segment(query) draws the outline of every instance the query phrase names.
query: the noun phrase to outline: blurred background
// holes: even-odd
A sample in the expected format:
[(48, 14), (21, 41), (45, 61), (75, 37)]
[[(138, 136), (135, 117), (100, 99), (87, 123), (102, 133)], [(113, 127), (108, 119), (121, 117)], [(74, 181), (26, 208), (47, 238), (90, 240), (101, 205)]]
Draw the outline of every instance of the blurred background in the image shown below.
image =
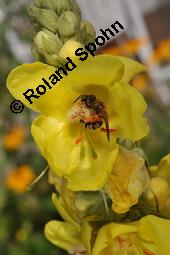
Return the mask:
[[(46, 222), (51, 219), (59, 218), (53, 205), (50, 198), (52, 189), (47, 183), (47, 176), (43, 177), (39, 184), (30, 192), (25, 192), (26, 188), (34, 179), (46, 166), (46, 162), (39, 153), (30, 134), (30, 126), (34, 115), (30, 110), (26, 109), (20, 114), (15, 114), (11, 112), (9, 106), (13, 99), (6, 89), (6, 82), (7, 76), (11, 69), (22, 63), (30, 62), (34, 61), (31, 56), (31, 27), (27, 13), (26, 6), (32, 1), (28, 0), (0, 0), (0, 98), (1, 102), (0, 111), (0, 139), (1, 143), (0, 150), (0, 255), (28, 255), (32, 254), (41, 255), (59, 255), (65, 253), (48, 242), (43, 235), (43, 229)], [(135, 77), (133, 84), (138, 90), (142, 92), (149, 106), (147, 114), (151, 128), (150, 134), (142, 141), (142, 145), (148, 156), (150, 165), (157, 164), (161, 158), (170, 151), (170, 31), (169, 27), (170, 21), (170, 0), (97, 0), (79, 0), (83, 17), (91, 22), (95, 27), (98, 35), (101, 28), (106, 29), (117, 20), (124, 26), (125, 30), (112, 40), (103, 48), (98, 49), (98, 54), (107, 53), (114, 55), (121, 55), (133, 58), (143, 63), (148, 66), (148, 73), (141, 74)]]

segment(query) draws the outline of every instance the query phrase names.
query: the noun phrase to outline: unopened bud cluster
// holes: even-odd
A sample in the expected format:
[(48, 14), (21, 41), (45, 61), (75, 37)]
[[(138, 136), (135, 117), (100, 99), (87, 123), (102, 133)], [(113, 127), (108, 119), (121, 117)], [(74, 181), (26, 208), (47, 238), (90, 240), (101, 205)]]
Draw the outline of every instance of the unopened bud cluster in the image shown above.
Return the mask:
[[(95, 31), (93, 27), (89, 22), (81, 20), (81, 12), (79, 7), (75, 0), (34, 0), (34, 5), (32, 5), (28, 8), (28, 12), (32, 22), (34, 41), (32, 49), (32, 53), (35, 58), (40, 61), (57, 67), (63, 65), (65, 62), (65, 55), (63, 51), (67, 50), (68, 56), (72, 53), (68, 51), (70, 48), (74, 48), (78, 43), (83, 46), (90, 42), (94, 41), (96, 36)], [(67, 49), (66, 45), (69, 45), (69, 49)], [(67, 42), (71, 42), (68, 44)]]

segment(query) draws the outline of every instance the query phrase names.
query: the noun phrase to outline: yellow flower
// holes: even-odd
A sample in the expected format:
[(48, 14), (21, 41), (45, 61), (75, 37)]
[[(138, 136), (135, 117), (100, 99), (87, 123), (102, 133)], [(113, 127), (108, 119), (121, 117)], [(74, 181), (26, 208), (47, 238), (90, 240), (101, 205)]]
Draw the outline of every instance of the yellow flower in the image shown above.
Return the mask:
[[(56, 174), (67, 179), (69, 184), (69, 188), (73, 190), (98, 190), (104, 185), (112, 169), (113, 164), (117, 155), (118, 149), (116, 142), (116, 137), (123, 137), (135, 141), (144, 137), (148, 132), (147, 120), (142, 116), (146, 109), (146, 104), (141, 94), (127, 83), (132, 79), (133, 75), (146, 69), (143, 66), (132, 60), (121, 57), (114, 57), (107, 55), (101, 55), (87, 60), (54, 85), (50, 84), (53, 88), (46, 88), (46, 93), (36, 98), (32, 98), (32, 104), (30, 104), (23, 94), (26, 90), (32, 89), (41, 95), (38, 85), (42, 83), (42, 77), (54, 84), (54, 75), (52, 80), (51, 74), (55, 73), (55, 68), (38, 62), (33, 64), (26, 64), (14, 69), (8, 77), (7, 86), (14, 97), (20, 100), (26, 105), (32, 109), (41, 113), (34, 121), (32, 125), (32, 134), (43, 155), (48, 161), (49, 165)], [(96, 100), (100, 114), (96, 114), (96, 110), (89, 106), (86, 100), (88, 95), (91, 95), (94, 102)], [(113, 131), (113, 136), (109, 143), (105, 133), (108, 130), (104, 124), (108, 118), (110, 127), (110, 136)], [(84, 126), (88, 122), (88, 128), (92, 127), (90, 123), (95, 123), (93, 126), (97, 130), (88, 130)], [(100, 126), (104, 132), (101, 132)]]
[(54, 193), (52, 197), (54, 203), (57, 210), (65, 221), (60, 221), (54, 220), (47, 223), (45, 227), (45, 235), (47, 239), (55, 245), (59, 246), (60, 248), (64, 249), (70, 253), (83, 252), (87, 250), (90, 255), (91, 252), (90, 240), (91, 238), (91, 230), (92, 230), (90, 226), (87, 222), (85, 222), (80, 225), (75, 219), (70, 216), (69, 211), (67, 211), (64, 205), (63, 200), (61, 197), (57, 198), (57, 197)]
[(137, 204), (139, 197), (149, 185), (149, 177), (145, 165), (145, 161), (136, 151), (132, 150), (130, 151), (122, 147), (120, 147), (119, 153), (114, 165), (111, 173), (105, 186), (106, 191), (112, 200), (112, 208), (114, 212), (120, 213), (124, 213), (128, 211), (132, 205)]
[(170, 221), (168, 220), (149, 215), (141, 219), (137, 222), (127, 224), (111, 223), (104, 226), (100, 229), (96, 238), (92, 252), (92, 255), (113, 255), (111, 254), (118, 255), (129, 255), (133, 254), (138, 255), (169, 255), (170, 253), (169, 239), (170, 233)]
[(3, 143), (4, 143), (4, 145), (5, 149), (10, 150), (15, 150), (20, 149), (20, 148), (22, 145), (24, 141), (25, 135), (25, 131), (23, 127), (21, 126), (16, 126), (12, 127), (10, 131), (5, 135)]
[(33, 172), (32, 168), (26, 165), (21, 165), (21, 166), (11, 171), (6, 178), (5, 182), (8, 189), (9, 189), (16, 192), (22, 193), (26, 191), (26, 189), (28, 186), (35, 178), (36, 177), (34, 172)]
[(156, 210), (157, 205), (159, 207), (159, 211), (161, 215), (162, 216), (170, 219), (170, 154), (169, 154), (163, 158), (159, 163), (158, 166), (153, 166), (150, 168), (152, 176), (151, 182), (149, 187), (145, 193), (145, 198), (148, 204)]

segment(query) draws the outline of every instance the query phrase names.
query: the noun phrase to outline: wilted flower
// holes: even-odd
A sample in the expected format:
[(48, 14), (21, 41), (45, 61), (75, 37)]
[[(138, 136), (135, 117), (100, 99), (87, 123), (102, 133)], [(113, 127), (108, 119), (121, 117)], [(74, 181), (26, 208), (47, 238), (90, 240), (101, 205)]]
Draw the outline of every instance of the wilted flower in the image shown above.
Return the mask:
[[(70, 73), (40, 97), (35, 99), (31, 105), (22, 93), (30, 89), (36, 90), (37, 85), (42, 83), (42, 76), (48, 80), (52, 73), (55, 73), (55, 68), (41, 63), (27, 64), (14, 69), (8, 78), (7, 85), (13, 96), (20, 100), (26, 105), (32, 109), (41, 113), (35, 120), (32, 125), (32, 134), (43, 155), (48, 161), (51, 168), (59, 176), (63, 176), (68, 180), (69, 188), (75, 190), (96, 190), (101, 188), (105, 183), (112, 169), (118, 150), (116, 142), (116, 137), (123, 137), (135, 141), (141, 139), (148, 133), (148, 127), (147, 120), (142, 116), (146, 109), (146, 104), (141, 94), (127, 83), (132, 78), (134, 74), (144, 70), (143, 66), (132, 60), (121, 57), (114, 57), (107, 55), (102, 55), (87, 60)], [(88, 96), (93, 99), (92, 104), (97, 103), (98, 110), (92, 108), (86, 100), (89, 100)], [(110, 132), (110, 142), (108, 142), (109, 136)], [(109, 129), (107, 126), (108, 121)]]
[(132, 205), (137, 204), (139, 197), (149, 185), (149, 177), (145, 165), (145, 160), (134, 150), (128, 150), (122, 147), (120, 147), (119, 151), (118, 156), (115, 162), (111, 173), (105, 186), (106, 191), (112, 200), (112, 208), (114, 212), (120, 213), (124, 213), (128, 211)]

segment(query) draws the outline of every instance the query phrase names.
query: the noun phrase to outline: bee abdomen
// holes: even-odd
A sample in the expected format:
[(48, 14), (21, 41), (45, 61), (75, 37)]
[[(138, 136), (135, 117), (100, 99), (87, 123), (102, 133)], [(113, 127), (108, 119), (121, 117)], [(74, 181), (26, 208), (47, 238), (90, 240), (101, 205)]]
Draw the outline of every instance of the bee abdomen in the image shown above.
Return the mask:
[(84, 126), (85, 128), (90, 129), (96, 130), (96, 129), (101, 127), (103, 123), (102, 119), (101, 121), (89, 122), (85, 122), (84, 120), (80, 120), (80, 121)]

